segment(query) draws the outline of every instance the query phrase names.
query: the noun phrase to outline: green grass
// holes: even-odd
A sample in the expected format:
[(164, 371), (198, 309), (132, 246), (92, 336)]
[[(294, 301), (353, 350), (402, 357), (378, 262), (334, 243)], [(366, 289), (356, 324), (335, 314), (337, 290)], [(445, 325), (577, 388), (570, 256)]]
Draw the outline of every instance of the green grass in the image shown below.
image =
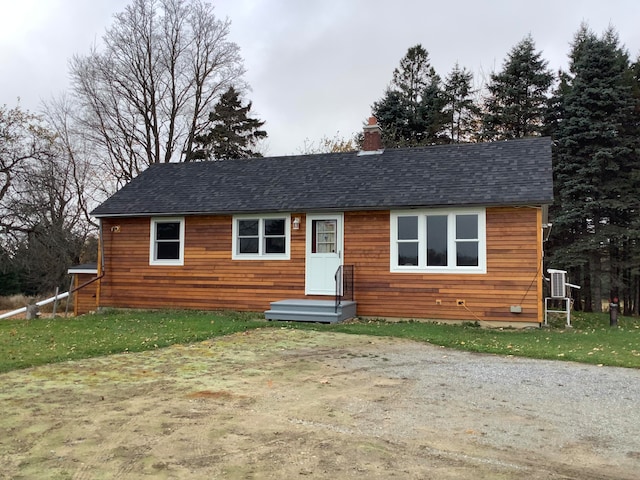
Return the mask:
[(256, 316), (229, 312), (157, 311), (108, 311), (101, 314), (80, 316), (76, 318), (37, 319), (28, 321), (21, 319), (0, 321), (0, 372), (74, 359), (81, 359), (118, 353), (150, 350), (180, 343), (191, 343), (214, 337), (265, 326), (265, 322)]
[(581, 362), (604, 365), (640, 368), (640, 319), (620, 316), (617, 328), (610, 328), (608, 315), (575, 313), (571, 316), (574, 328), (564, 329), (560, 322), (549, 327), (522, 330), (510, 329), (483, 329), (474, 324), (456, 325), (416, 322), (357, 321), (333, 325), (302, 323), (265, 322), (256, 315), (225, 312), (160, 311), (112, 311), (99, 314), (66, 319), (0, 320), (0, 372), (67, 360), (154, 349), (178, 343), (191, 343), (218, 336), (261, 327), (271, 327), (340, 332), (354, 334), (401, 337), (457, 349), (484, 353)]
[[(640, 368), (640, 319), (619, 316), (617, 329), (609, 327), (609, 314), (587, 314), (575, 311), (572, 315), (572, 328), (564, 328), (563, 322), (553, 323), (549, 327), (525, 329), (484, 329), (475, 324), (450, 325), (416, 322), (403, 322), (397, 323), (378, 321), (348, 323), (327, 327), (332, 330), (346, 333), (401, 337), (456, 349), (483, 353), (520, 356), (534, 358), (572, 361), (600, 365)], [(294, 328), (319, 329), (316, 324), (305, 324)]]

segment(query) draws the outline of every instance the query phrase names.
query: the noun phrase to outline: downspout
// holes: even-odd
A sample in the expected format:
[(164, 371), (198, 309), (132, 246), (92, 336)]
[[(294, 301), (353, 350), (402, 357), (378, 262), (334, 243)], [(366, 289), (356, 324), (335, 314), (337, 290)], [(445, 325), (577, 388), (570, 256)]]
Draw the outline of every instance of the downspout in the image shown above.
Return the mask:
[(544, 275), (544, 254), (545, 256), (544, 247), (545, 237), (544, 226), (548, 220), (548, 213), (547, 208), (544, 204), (537, 212), (537, 239), (539, 247), (538, 254), (538, 270), (539, 274), (537, 280), (537, 299), (538, 313), (537, 318), (539, 326), (542, 326), (544, 318), (544, 311), (545, 307), (543, 279)]
[[(104, 257), (103, 225), (102, 219), (98, 219), (99, 225), (99, 237), (98, 266), (97, 279), (101, 279), (104, 275), (105, 264)], [(100, 309), (101, 286), (101, 282), (99, 281), (96, 288), (96, 310)]]
[(95, 277), (79, 285), (77, 283), (78, 277), (74, 274), (72, 281), (73, 288), (69, 288), (69, 294), (74, 294), (74, 314), (76, 314), (78, 310), (78, 296), (74, 293), (95, 282), (98, 282), (96, 288), (96, 311), (98, 310), (100, 303), (100, 292), (101, 284), (100, 279), (104, 278), (104, 249), (102, 236), (103, 236), (102, 220), (98, 218), (99, 235), (98, 242), (99, 240), (98, 250), (97, 269), (97, 273)]
[[(74, 287), (69, 289), (69, 295), (97, 281), (96, 290), (96, 312), (99, 308), (100, 304), (100, 296), (101, 284), (100, 280), (105, 276), (104, 269), (104, 254), (103, 231), (102, 223), (101, 219), (98, 219), (99, 236), (98, 240), (99, 244), (98, 246), (97, 271), (96, 277), (90, 279), (79, 285), (77, 283), (78, 277), (75, 275), (73, 276), (72, 285), (76, 285)], [(74, 294), (74, 313), (77, 313), (78, 309), (78, 296)]]

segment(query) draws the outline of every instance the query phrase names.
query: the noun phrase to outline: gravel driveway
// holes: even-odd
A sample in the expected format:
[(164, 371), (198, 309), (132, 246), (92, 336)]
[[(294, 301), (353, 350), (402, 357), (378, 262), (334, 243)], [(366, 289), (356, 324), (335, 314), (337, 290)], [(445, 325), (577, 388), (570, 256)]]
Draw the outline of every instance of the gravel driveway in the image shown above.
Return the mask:
[(224, 479), (354, 478), (461, 479), (638, 479), (640, 470), (640, 371), (636, 370), (468, 353), (405, 340), (271, 328), (143, 353), (115, 355), (0, 374), (0, 405), (0, 478), (77, 479), (109, 478)]
[[(569, 362), (551, 361), (468, 353), (414, 343), (410, 343), (385, 351), (386, 362), (374, 367), (381, 375), (410, 381), (410, 385), (394, 402), (397, 407), (392, 412), (376, 410), (375, 402), (368, 406), (370, 413), (376, 412), (378, 418), (389, 418), (385, 432), (400, 435), (417, 435), (423, 426), (455, 436), (463, 432), (474, 438), (477, 444), (508, 451), (512, 449), (525, 450), (577, 468), (576, 479), (581, 468), (628, 466), (627, 478), (640, 478), (640, 370), (593, 366)], [(353, 368), (371, 368), (368, 359), (353, 359), (348, 364)], [(610, 471), (611, 478), (623, 478), (626, 473)]]

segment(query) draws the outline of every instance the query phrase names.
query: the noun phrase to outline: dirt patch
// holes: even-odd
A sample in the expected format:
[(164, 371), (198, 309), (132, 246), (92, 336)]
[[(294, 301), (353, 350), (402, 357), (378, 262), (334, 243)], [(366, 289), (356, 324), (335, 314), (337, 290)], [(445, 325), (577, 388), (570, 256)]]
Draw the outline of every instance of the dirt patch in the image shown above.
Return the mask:
[[(227, 478), (231, 479), (284, 478), (546, 479), (636, 479), (640, 460), (638, 397), (635, 391), (612, 392), (608, 388), (621, 382), (639, 382), (638, 371), (475, 355), (402, 340), (280, 329), (267, 329), (149, 352), (119, 355), (34, 368), (0, 375), (2, 414), (0, 418), (0, 478), (77, 479), (124, 478)], [(622, 395), (609, 405), (604, 399)]]
[(234, 396), (231, 392), (225, 391), (215, 391), (203, 390), (205, 391), (194, 392), (187, 395), (188, 398), (198, 398), (219, 399), (230, 399)]

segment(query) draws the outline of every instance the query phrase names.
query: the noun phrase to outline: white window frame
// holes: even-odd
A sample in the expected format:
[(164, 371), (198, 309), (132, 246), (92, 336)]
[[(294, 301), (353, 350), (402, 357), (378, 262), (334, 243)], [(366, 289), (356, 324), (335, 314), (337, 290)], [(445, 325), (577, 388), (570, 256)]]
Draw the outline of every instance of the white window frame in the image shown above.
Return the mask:
[[(242, 215), (234, 215), (232, 218), (232, 260), (290, 260), (291, 238), (290, 214), (244, 214)], [(265, 253), (264, 250), (264, 220), (269, 219), (285, 219), (285, 253)], [(239, 253), (238, 224), (238, 220), (258, 220), (259, 250), (257, 254)]]
[[(184, 264), (185, 227), (185, 221), (184, 217), (152, 217), (150, 223), (150, 244), (149, 265), (168, 266), (183, 266)], [(156, 246), (157, 242), (156, 235), (156, 225), (159, 223), (175, 223), (175, 222), (179, 223), (179, 259), (158, 259)]]
[[(391, 211), (390, 216), (390, 272), (418, 273), (457, 274), (486, 274), (486, 208), (467, 208), (465, 209), (420, 209)], [(478, 215), (478, 266), (456, 266), (456, 245), (460, 240), (456, 240), (456, 215)], [(431, 215), (447, 216), (447, 251), (448, 259), (447, 266), (427, 266), (426, 225), (426, 218)], [(398, 233), (397, 229), (398, 217), (411, 216), (418, 217), (418, 266), (412, 266), (398, 265)], [(466, 243), (469, 240), (461, 240)]]

